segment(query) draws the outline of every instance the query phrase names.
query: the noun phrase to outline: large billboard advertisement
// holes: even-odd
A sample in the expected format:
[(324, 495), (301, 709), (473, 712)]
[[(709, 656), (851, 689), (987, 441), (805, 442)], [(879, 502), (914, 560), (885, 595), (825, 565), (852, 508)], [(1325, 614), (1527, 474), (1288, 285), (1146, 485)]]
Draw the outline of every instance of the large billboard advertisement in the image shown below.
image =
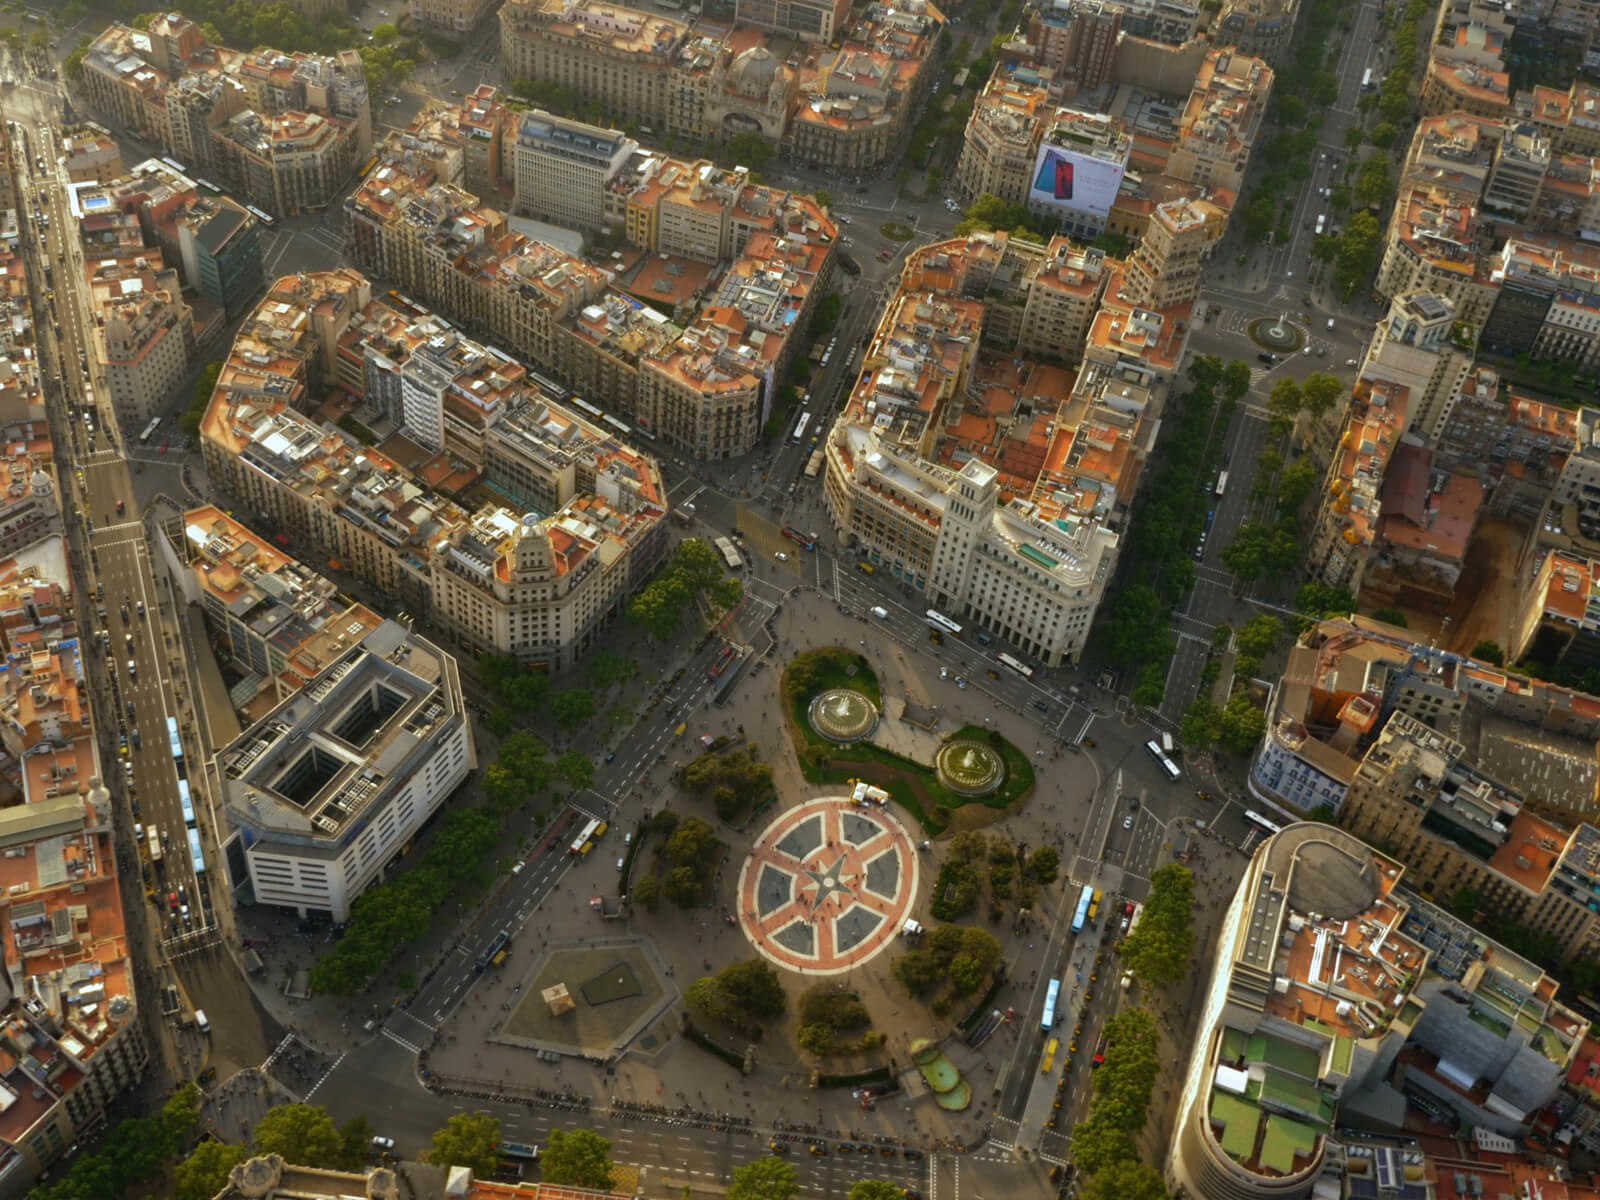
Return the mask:
[(1119, 191), (1125, 168), (1125, 163), (1107, 160), (1045, 144), (1039, 151), (1029, 198), (1029, 207), (1081, 212), (1102, 219), (1107, 217)]

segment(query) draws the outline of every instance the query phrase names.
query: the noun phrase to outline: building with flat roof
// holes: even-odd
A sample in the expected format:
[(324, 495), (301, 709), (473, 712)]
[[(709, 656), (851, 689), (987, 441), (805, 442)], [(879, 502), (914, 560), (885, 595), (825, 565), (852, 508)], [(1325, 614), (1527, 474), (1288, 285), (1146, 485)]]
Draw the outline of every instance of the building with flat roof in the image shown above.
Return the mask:
[(793, 35), (809, 42), (826, 43), (834, 39), (846, 20), (850, 7), (849, 0), (738, 0), (735, 13), (735, 23)]
[(450, 654), (395, 622), (386, 621), (372, 629), (353, 621), (352, 638), (300, 691), (286, 698), (215, 755), (221, 807), (239, 844), (257, 902), (347, 920), (352, 902), (376, 880), (478, 764), (455, 660)]
[[(503, 352), (473, 341), (396, 294), (373, 300), (369, 282), (352, 269), (279, 279), (243, 327), (223, 368), (200, 432), (210, 477), (277, 537), (309, 544), (408, 611), (445, 630), (471, 652), (511, 654), (531, 664), (566, 670), (596, 640), (666, 553), (665, 487), (653, 460), (617, 439), (615, 432), (559, 403)], [(305, 416), (330, 381), (380, 406), (420, 448), (438, 452), (414, 474), (383, 453)], [(434, 466), (472, 482), (481, 477), (524, 506), (518, 513), (492, 504), (471, 512), (425, 481)]]
[(1292, 37), (1300, 9), (1299, 0), (1228, 0), (1217, 17), (1214, 38), (1220, 44), (1231, 45), (1243, 53), (1258, 57), (1275, 66), (1282, 60)]
[(1039, 140), (1042, 133), (1041, 114), (1048, 110), (1049, 94), (1047, 88), (1020, 83), (997, 69), (975, 101), (967, 124), (954, 185), (959, 198), (968, 206), (985, 194), (992, 194), (1008, 204), (1024, 204), (1033, 177)]
[[(927, 603), (959, 621), (970, 622), (1051, 666), (1077, 660), (1117, 559), (1121, 510), (1133, 493), (1182, 350), (1181, 307), (1160, 312), (1140, 308), (1128, 289), (1122, 265), (1057, 239), (1048, 247), (987, 233), (924, 247), (912, 254), (864, 356), (844, 411), (824, 439), (824, 496), (833, 524), (863, 558), (927, 595)], [(1050, 361), (1016, 358), (1023, 345)], [(1075, 371), (1055, 365), (1061, 359), (1080, 362)]]
[(120, 888), (113, 822), (122, 819), (105, 784), (90, 699), (86, 654), (68, 584), (53, 577), (66, 563), (64, 542), (37, 543), (33, 554), (0, 562), (0, 731), (10, 764), (8, 774), (21, 799), (0, 814), (0, 895), (5, 896), (4, 983), (0, 987), (0, 1193), (21, 1198), (46, 1170), (104, 1127), (117, 1100), (144, 1080), (151, 1052), (137, 1008), (134, 965)]
[(621, 133), (535, 110), (521, 115), (512, 152), (517, 212), (578, 230), (599, 231), (605, 227), (605, 189), (637, 146), (635, 142)]
[(142, 250), (101, 257), (87, 256), (89, 310), (97, 316), (91, 344), (102, 367), (110, 400), (120, 420), (129, 427), (141, 426), (163, 408), (187, 371), (196, 341), (192, 311), (183, 297), (177, 270), (166, 266), (159, 251)]
[(650, 123), (663, 120), (668, 110), (669, 78), (690, 26), (665, 14), (588, 0), (508, 0), (499, 9), (501, 59), (510, 79), (530, 79), (561, 85), (587, 100), (599, 102), (613, 120)]
[[(1437, 895), (1471, 890), (1484, 909), (1555, 940), (1562, 958), (1591, 954), (1600, 942), (1600, 916), (1589, 907), (1600, 872), (1600, 804), (1594, 747), (1600, 738), (1600, 700), (1415, 643), (1403, 630), (1362, 616), (1323, 621), (1300, 637), (1269, 707), (1267, 731), (1251, 769), (1250, 789), (1259, 801), (1305, 812), (1324, 803), (1339, 812), (1340, 824), (1359, 836), (1391, 846), (1422, 887)], [(1541, 594), (1540, 613), (1551, 602), (1548, 588)]]
[(355, 49), (331, 54), (286, 53), (263, 47), (245, 52), (210, 45), (198, 25), (176, 12), (166, 12), (145, 31), (112, 24), (89, 44), (83, 59), (82, 88), (89, 105), (109, 124), (153, 139), (187, 168), (218, 177), (251, 203), (277, 214), (318, 208), (331, 202), (372, 149), (372, 117), (364, 66)]
[(1185, 1078), (1167, 1168), (1170, 1185), (1191, 1195), (1239, 1200), (1309, 1197), (1322, 1168), (1343, 1095), (1384, 1079), (1407, 1025), (1419, 1016), (1411, 996), (1428, 950), (1400, 931), (1408, 906), (1395, 891), (1403, 868), (1335, 826), (1294, 823), (1258, 845), (1225, 916)]
[(227, 196), (199, 196), (177, 220), (183, 277), (230, 321), (240, 316), (265, 288), (265, 281), (259, 238), (259, 220)]

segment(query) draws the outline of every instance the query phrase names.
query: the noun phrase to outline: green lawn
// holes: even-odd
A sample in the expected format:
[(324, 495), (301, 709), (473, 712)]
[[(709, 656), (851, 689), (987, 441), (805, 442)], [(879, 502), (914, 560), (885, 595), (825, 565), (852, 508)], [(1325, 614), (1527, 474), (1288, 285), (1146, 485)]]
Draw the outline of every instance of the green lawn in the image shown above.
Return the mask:
[[(971, 803), (1004, 810), (1027, 795), (1034, 783), (1034, 772), (1026, 754), (1005, 740), (993, 740), (985, 727), (968, 727), (955, 736), (990, 744), (1000, 751), (1007, 767), (1007, 780), (993, 795), (976, 798), (963, 797), (943, 786), (931, 764), (920, 763), (868, 742), (837, 746), (813, 731), (808, 719), (809, 704), (816, 695), (832, 688), (848, 688), (863, 694), (882, 710), (881, 687), (862, 656), (842, 648), (827, 648), (802, 655), (812, 666), (812, 679), (804, 689), (790, 690), (790, 668), (785, 669), (781, 686), (790, 703), (790, 729), (802, 775), (811, 783), (844, 783), (856, 777), (888, 790), (894, 799), (914, 815), (927, 833), (937, 834), (948, 828), (953, 811)], [(854, 675), (847, 673), (851, 665), (858, 667)]]

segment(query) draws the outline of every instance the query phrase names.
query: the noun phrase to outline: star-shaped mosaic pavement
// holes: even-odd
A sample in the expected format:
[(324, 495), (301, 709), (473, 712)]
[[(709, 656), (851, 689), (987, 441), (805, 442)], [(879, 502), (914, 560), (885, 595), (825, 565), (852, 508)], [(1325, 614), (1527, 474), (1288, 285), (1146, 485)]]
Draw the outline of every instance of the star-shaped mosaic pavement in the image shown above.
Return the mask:
[(844, 875), (846, 855), (840, 850), (831, 866), (827, 866), (814, 870), (806, 867), (803, 872), (813, 882), (809, 884), (801, 883), (801, 892), (810, 892), (809, 901), (815, 909), (836, 893), (853, 898), (853, 876)]

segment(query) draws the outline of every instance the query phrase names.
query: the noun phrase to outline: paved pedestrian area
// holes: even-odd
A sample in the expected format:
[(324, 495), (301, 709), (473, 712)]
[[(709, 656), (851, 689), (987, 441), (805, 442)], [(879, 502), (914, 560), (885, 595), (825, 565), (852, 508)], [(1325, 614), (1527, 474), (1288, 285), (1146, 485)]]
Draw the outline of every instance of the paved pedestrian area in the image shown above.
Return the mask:
[(913, 842), (900, 822), (885, 809), (854, 804), (845, 797), (823, 797), (802, 803), (781, 813), (763, 830), (741, 868), (738, 889), (740, 924), (755, 950), (777, 965), (808, 975), (842, 974), (872, 959), (894, 941), (917, 897), (919, 865)]
[(521, 999), (490, 1041), (527, 1048), (542, 1049), (593, 1060), (605, 1060), (617, 1054), (677, 1000), (677, 994), (650, 939), (628, 936), (551, 944), (514, 989)]

